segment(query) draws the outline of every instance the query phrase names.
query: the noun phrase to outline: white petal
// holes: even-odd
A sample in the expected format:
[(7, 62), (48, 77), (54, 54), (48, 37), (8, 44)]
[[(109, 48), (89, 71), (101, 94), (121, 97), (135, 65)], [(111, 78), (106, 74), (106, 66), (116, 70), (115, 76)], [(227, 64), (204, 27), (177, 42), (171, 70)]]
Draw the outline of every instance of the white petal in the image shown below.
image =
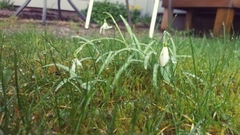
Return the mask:
[(169, 56), (168, 47), (163, 47), (160, 54), (160, 65), (163, 67), (167, 64), (169, 60)]
[(100, 27), (100, 33), (99, 31), (100, 35), (102, 33), (102, 29), (104, 28)]
[(100, 28), (100, 35), (101, 33), (105, 34), (105, 30), (108, 29), (112, 28), (112, 26), (109, 26), (105, 21), (104, 23)]
[(75, 72), (76, 67), (78, 66), (82, 67), (82, 65), (80, 61), (76, 58), (72, 60), (72, 65), (71, 70)]
[(111, 26), (107, 26), (106, 29), (111, 29), (113, 27)]
[(107, 23), (104, 22), (102, 26), (100, 28), (100, 35), (103, 31), (104, 34), (104, 30), (107, 26)]
[(76, 58), (74, 60), (77, 66), (78, 66), (82, 67), (82, 63)]
[(106, 29), (108, 26), (109, 25), (105, 22), (102, 26), (103, 29)]
[(72, 62), (72, 65), (71, 69), (74, 73), (75, 72), (76, 66), (75, 62)]

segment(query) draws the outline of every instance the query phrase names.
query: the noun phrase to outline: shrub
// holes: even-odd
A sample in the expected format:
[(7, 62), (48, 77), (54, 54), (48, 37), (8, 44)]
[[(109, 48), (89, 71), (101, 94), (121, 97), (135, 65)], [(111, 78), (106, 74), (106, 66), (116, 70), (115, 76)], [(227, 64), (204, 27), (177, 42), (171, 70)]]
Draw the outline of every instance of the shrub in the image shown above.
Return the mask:
[(136, 22), (140, 21), (141, 9), (142, 8), (138, 5), (134, 6), (131, 6), (129, 7), (131, 15), (131, 19), (133, 23), (137, 23)]
[(13, 10), (14, 8), (13, 2), (12, 2), (9, 0), (3, 0), (1, 1), (0, 2), (0, 9), (4, 9)]
[[(127, 18), (127, 13), (126, 6), (123, 4), (117, 2), (115, 3), (109, 2), (108, 0), (104, 0), (106, 1), (100, 2), (98, 1), (94, 2), (94, 6), (93, 6), (91, 19), (93, 23), (95, 23), (102, 26), (104, 18), (108, 18), (110, 17), (105, 14), (102, 12), (107, 12), (111, 14), (113, 16), (117, 23), (122, 21), (119, 15), (121, 15), (125, 18)], [(131, 18), (133, 22), (135, 22), (139, 19), (140, 15), (140, 10), (138, 9), (129, 10), (131, 11)], [(87, 8), (82, 11), (85, 15), (86, 15), (88, 8)], [(111, 23), (112, 21), (112, 19), (110, 19), (106, 20)]]

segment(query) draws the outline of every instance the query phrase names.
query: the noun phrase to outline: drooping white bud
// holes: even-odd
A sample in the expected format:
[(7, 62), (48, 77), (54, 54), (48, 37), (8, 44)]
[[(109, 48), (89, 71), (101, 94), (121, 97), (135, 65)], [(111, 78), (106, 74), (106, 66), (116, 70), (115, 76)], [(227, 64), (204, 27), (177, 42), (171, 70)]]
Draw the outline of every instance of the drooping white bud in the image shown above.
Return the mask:
[(109, 26), (106, 21), (105, 19), (104, 22), (102, 26), (100, 28), (100, 35), (101, 33), (105, 34), (105, 30), (113, 28), (111, 27), (113, 26)]
[(163, 67), (167, 64), (170, 58), (169, 56), (168, 47), (164, 46), (161, 51), (159, 59), (160, 59), (160, 65)]

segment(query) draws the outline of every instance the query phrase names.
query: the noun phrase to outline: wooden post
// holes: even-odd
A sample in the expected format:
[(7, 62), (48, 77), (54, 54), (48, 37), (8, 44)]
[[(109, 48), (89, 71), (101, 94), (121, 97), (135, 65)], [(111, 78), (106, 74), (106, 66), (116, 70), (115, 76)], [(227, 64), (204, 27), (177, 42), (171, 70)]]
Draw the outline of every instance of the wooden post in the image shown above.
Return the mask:
[(168, 21), (169, 17), (169, 14), (171, 15), (172, 11), (169, 13), (169, 12), (168, 8), (164, 8), (163, 17), (162, 16), (161, 30), (166, 30), (167, 29), (170, 22)]
[(172, 4), (172, 0), (168, 0), (168, 21), (169, 25), (168, 23), (169, 26), (167, 27), (171, 27), (171, 25), (173, 17), (173, 13)]
[(215, 19), (214, 27), (213, 32), (214, 35), (219, 35), (223, 34), (225, 28), (225, 32), (229, 34), (230, 32), (233, 21), (234, 15), (234, 9), (232, 8), (218, 8), (217, 11)]
[(192, 25), (192, 17), (193, 11), (189, 9), (190, 10), (187, 10), (185, 21), (185, 30), (187, 30), (191, 29)]
[(171, 23), (173, 16), (173, 15), (172, 0), (168, 0), (167, 7), (168, 8), (164, 8), (163, 17), (162, 16), (161, 30), (165, 30), (170, 26), (171, 28)]

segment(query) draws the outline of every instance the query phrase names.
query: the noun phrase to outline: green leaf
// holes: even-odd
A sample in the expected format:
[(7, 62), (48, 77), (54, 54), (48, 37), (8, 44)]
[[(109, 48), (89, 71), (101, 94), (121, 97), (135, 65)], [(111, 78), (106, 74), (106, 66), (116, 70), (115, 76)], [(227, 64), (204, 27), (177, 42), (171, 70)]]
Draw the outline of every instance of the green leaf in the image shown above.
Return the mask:
[(170, 68), (169, 66), (163, 66), (165, 67), (161, 67), (161, 73), (163, 77), (163, 79), (169, 83), (170, 83), (171, 79), (171, 75)]
[(131, 55), (123, 66), (118, 70), (117, 74), (116, 74), (114, 79), (112, 85), (115, 85), (118, 80), (122, 74), (128, 67), (131, 63), (136, 62), (142, 62), (142, 61), (134, 59), (132, 59), (133, 57), (133, 55)]
[(155, 64), (153, 70), (153, 86), (156, 88), (158, 88), (157, 79), (158, 70), (159, 64)]
[(69, 72), (72, 77), (77, 77), (78, 75), (68, 67), (64, 65), (56, 63), (57, 64), (52, 63), (54, 64), (49, 64), (42, 67), (56, 66), (68, 72)]
[(3, 79), (1, 83), (0, 81), (0, 91), (3, 89), (2, 86), (5, 86), (6, 89), (7, 84), (11, 78), (13, 73), (14, 72), (10, 69), (6, 68), (7, 69), (3, 69)]
[(147, 53), (144, 60), (144, 67), (146, 70), (149, 62), (149, 59), (152, 54), (155, 54), (156, 56), (156, 52), (152, 51), (151, 51)]

